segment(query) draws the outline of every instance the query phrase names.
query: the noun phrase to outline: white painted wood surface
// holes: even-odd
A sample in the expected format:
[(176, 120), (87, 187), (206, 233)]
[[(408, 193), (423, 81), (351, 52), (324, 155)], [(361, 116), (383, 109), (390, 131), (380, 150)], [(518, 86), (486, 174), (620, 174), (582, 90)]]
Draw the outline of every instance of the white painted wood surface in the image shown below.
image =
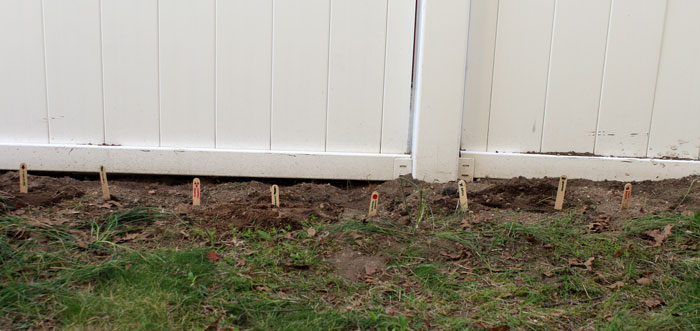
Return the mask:
[(557, 2), (549, 73), (548, 92), (546, 102), (542, 152), (551, 152), (570, 151), (593, 154), (599, 105), (611, 4), (611, 0), (561, 0)]
[(104, 116), (102, 66), (101, 19), (100, 0), (73, 0), (71, 1), (44, 1), (44, 23), (46, 55), (49, 120), (51, 143), (96, 144), (104, 144)]
[(647, 146), (658, 71), (660, 51), (666, 13), (666, 0), (615, 0), (613, 6), (601, 105), (595, 154), (606, 155), (644, 157), (647, 153)]
[(649, 157), (668, 156), (695, 159), (700, 158), (700, 40), (700, 1), (692, 0), (674, 0), (669, 2), (668, 13), (660, 65), (652, 122), (648, 152)]
[(523, 1), (519, 0), (500, 0), (497, 37), (495, 52), (493, 84), (488, 142), (488, 150), (494, 152), (539, 151), (541, 139), (545, 97), (547, 85), (549, 58), (551, 44), (554, 7), (554, 0)]
[(330, 52), (328, 94), (326, 152), (366, 152), (379, 153), (381, 144), (386, 44), (387, 9), (388, 0), (336, 0), (332, 2), (330, 21)]
[(405, 110), (411, 107), (411, 80), (413, 65), (413, 54), (416, 0), (388, 0), (388, 12), (384, 86), (382, 132), (381, 153), (409, 154), (409, 137), (410, 113)]
[(570, 179), (633, 181), (656, 180), (675, 178), (680, 178), (693, 175), (700, 175), (700, 161), (687, 161), (629, 158), (599, 157), (561, 156), (527, 154), (501, 153), (464, 152), (460, 155), (464, 158), (470, 158), (475, 160), (475, 178), (510, 178), (522, 176), (528, 178), (558, 177), (565, 172)]
[(272, 48), (273, 0), (217, 0), (217, 147), (224, 148), (270, 150), (271, 103), (272, 83)]
[(102, 30), (104, 82), (105, 143), (110, 145), (145, 146), (160, 146), (159, 127), (159, 116), (158, 31), (158, 0), (102, 0)]
[(326, 132), (328, 97), (328, 80), (330, 12), (330, 0), (299, 0), (297, 1), (276, 1), (274, 11), (274, 30), (272, 132), (271, 134), (272, 150), (296, 150), (321, 152), (326, 150)]
[(13, 142), (45, 143), (49, 142), (45, 79), (43, 25), (42, 21), (43, 11), (41, 0), (5, 0), (0, 2), (0, 44), (2, 48), (0, 52), (0, 141)]
[[(688, 0), (668, 1), (669, 9), (666, 13), (666, 0), (568, 0), (492, 1), (472, 0), (467, 74), (461, 148), (470, 151), (591, 153), (616, 156), (700, 158), (700, 134), (696, 134), (699, 113), (694, 91), (697, 90), (698, 44), (697, 22), (700, 18), (696, 3)], [(490, 60), (495, 51), (496, 64)], [(549, 20), (553, 22), (552, 29), (547, 28)], [(541, 87), (543, 79), (547, 81), (546, 88)], [(551, 37), (551, 46), (545, 43)], [(549, 9), (554, 4), (555, 12)]]
[(462, 149), (474, 151), (487, 151), (493, 73), (499, 0), (472, 0), (469, 33), (464, 108), (462, 131)]
[(161, 147), (190, 147), (213, 148), (216, 144), (215, 91), (215, 17), (215, 0), (161, 0), (159, 4), (160, 34), (160, 75), (161, 97)]
[(388, 180), (411, 173), (411, 167), (408, 156), (400, 154), (313, 153), (298, 151), (283, 152), (267, 151), (252, 151), (221, 149), (167, 148), (139, 148), (133, 147), (54, 145), (22, 145), (0, 144), (0, 169), (15, 169), (24, 160), (32, 171), (96, 172), (100, 165), (104, 165), (110, 173), (122, 173), (209, 176), (231, 176), (233, 168), (236, 176), (251, 177), (341, 179), (373, 180)]
[(429, 181), (449, 181), (457, 178), (458, 170), (458, 161), (459, 139), (461, 129), (466, 62), (466, 39), (468, 35), (469, 19), (469, 2), (460, 0), (441, 0), (437, 1), (423, 1), (419, 12), (417, 56), (416, 61), (416, 87), (414, 105), (413, 154), (413, 178)]

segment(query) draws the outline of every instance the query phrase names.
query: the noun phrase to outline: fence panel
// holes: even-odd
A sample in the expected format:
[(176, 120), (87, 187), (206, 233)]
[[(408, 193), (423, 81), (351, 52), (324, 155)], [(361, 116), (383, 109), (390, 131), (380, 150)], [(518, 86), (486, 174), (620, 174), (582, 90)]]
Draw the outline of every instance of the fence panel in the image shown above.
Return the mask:
[(700, 1), (692, 0), (674, 0), (669, 2), (666, 26), (658, 78), (648, 153), (648, 157), (660, 157), (665, 156), (696, 159), (700, 157), (700, 44)]
[[(485, 3), (480, 0), (472, 0), (472, 9), (467, 67), (461, 149), (473, 152), (526, 152), (591, 153), (604, 156), (631, 157), (676, 157), (695, 159), (700, 158), (700, 103), (697, 99), (699, 68), (697, 38), (698, 4), (689, 0), (596, 0), (588, 1), (568, 0), (496, 1)], [(489, 56), (494, 53), (493, 72)], [(498, 16), (494, 17), (494, 9), (498, 7)]]
[(158, 55), (158, 0), (102, 0), (102, 21), (104, 81), (105, 143), (112, 145), (151, 146), (160, 146), (160, 122)]
[(100, 0), (75, 0), (73, 1), (44, 1), (44, 21), (47, 75), (48, 107), (51, 143), (90, 144), (104, 144), (104, 118), (100, 8)]
[(0, 44), (2, 48), (0, 66), (0, 114), (2, 118), (0, 122), (0, 141), (12, 142), (49, 143), (46, 90), (45, 83), (44, 47), (41, 0), (13, 0), (11, 1), (0, 1)]

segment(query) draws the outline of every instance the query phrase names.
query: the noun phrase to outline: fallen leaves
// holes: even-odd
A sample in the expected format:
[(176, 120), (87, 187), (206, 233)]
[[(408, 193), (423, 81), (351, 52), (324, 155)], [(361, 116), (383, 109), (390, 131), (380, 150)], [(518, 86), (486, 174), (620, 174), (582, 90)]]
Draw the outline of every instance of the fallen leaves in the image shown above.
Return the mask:
[(376, 274), (379, 270), (376, 266), (366, 265), (364, 267), (366, 275), (370, 276)]
[(588, 270), (590, 271), (594, 270), (592, 268), (593, 262), (595, 259), (595, 257), (591, 257), (586, 261), (582, 263), (580, 262), (576, 259), (570, 259), (569, 262), (570, 266), (579, 267), (584, 267)]
[(679, 247), (683, 250), (696, 250), (698, 249), (698, 245), (696, 242), (695, 244), (689, 245), (682, 245)]
[(662, 301), (659, 300), (655, 298), (648, 298), (641, 301), (641, 302), (644, 307), (650, 310), (657, 307), (661, 306), (663, 304)]
[(591, 233), (600, 233), (608, 229), (611, 218), (609, 217), (605, 217), (607, 218), (601, 218), (596, 222), (594, 222), (588, 225), (588, 232)]
[(643, 233), (651, 237), (655, 240), (653, 247), (659, 247), (664, 244), (664, 240), (668, 238), (672, 233), (673, 225), (671, 224), (667, 224), (663, 230), (650, 230)]
[(636, 281), (636, 282), (641, 285), (649, 285), (653, 284), (653, 280), (652, 280), (648, 278), (641, 278)]
[(615, 290), (620, 289), (626, 285), (626, 283), (621, 281), (618, 281), (612, 284), (607, 286), (610, 290)]

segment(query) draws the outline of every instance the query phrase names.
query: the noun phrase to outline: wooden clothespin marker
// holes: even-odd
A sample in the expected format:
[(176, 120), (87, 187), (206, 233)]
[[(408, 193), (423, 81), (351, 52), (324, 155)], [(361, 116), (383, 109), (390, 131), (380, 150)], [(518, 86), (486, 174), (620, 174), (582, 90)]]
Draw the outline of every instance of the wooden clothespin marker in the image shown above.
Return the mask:
[(460, 206), (461, 211), (467, 211), (468, 209), (467, 185), (465, 180), (460, 180), (458, 183), (459, 198)]
[(27, 167), (26, 163), (21, 163), (19, 170), (20, 192), (25, 194), (28, 193), (28, 180)]
[(193, 206), (200, 206), (201, 204), (201, 182), (199, 178), (194, 178), (193, 183), (193, 190), (192, 192)]
[(621, 205), (621, 210), (625, 210), (629, 208), (632, 195), (632, 184), (627, 184), (625, 185), (622, 202)]
[(277, 185), (272, 185), (270, 189), (271, 193), (271, 199), (272, 205), (279, 208), (280, 207), (279, 190), (279, 186)]
[(103, 199), (108, 200), (112, 199), (111, 198), (107, 177), (106, 170), (104, 166), (100, 166), (100, 172), (99, 170), (100, 175), (100, 179), (102, 191)]
[(380, 194), (376, 191), (372, 193), (368, 216), (373, 217), (377, 215), (378, 207), (379, 195)]
[(563, 208), (565, 197), (568, 179), (566, 175), (561, 175), (557, 194), (556, 198), (555, 207), (556, 210), (562, 210)]

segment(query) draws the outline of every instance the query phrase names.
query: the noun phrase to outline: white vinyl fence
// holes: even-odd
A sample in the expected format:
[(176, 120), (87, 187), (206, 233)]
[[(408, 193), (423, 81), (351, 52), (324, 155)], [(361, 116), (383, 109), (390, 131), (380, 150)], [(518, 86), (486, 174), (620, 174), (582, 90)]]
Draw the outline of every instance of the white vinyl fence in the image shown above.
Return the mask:
[[(15, 168), (16, 160), (26, 159), (32, 169), (86, 171), (93, 170), (97, 162), (105, 162), (109, 170), (121, 172), (194, 173), (218, 175), (312, 177), (385, 179), (410, 171), (409, 127), (415, 8), (414, 0), (0, 0), (0, 135), (2, 168)], [(175, 156), (196, 153), (197, 157)]]
[(697, 160), (700, 156), (700, 0), (472, 0), (469, 35), (462, 150), (483, 152), (572, 152), (625, 157), (674, 157)]
[[(23, 161), (33, 170), (94, 171), (104, 164), (110, 172), (271, 177), (330, 178), (384, 180), (411, 173), (418, 179), (446, 181), (458, 178), (568, 175), (572, 178), (633, 180), (670, 178), (700, 173), (700, 11), (700, 0), (417, 0), (314, 0), (0, 0), (0, 169), (14, 169)], [(592, 156), (561, 156), (526, 154), (530, 153), (573, 152)], [(413, 99), (411, 95), (411, 74), (415, 68)], [(414, 24), (417, 28), (414, 68)], [(659, 160), (662, 156), (688, 160)]]

